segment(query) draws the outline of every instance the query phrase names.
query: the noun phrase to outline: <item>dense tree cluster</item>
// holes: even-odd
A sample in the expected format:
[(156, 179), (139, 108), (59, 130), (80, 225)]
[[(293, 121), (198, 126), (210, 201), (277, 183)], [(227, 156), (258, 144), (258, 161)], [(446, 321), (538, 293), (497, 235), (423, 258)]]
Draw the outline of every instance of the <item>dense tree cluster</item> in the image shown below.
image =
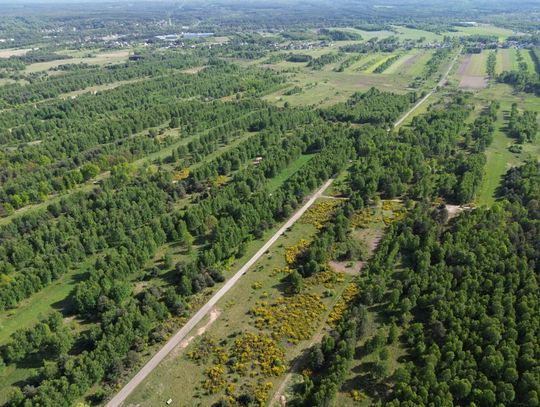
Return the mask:
[[(538, 207), (540, 166), (532, 161), (507, 173), (500, 195), (508, 200), (489, 209), (478, 209), (462, 215), (448, 227), (443, 209), (432, 209), (420, 204), (403, 222), (391, 227), (361, 279), (357, 307), (350, 310), (333, 334), (312, 350), (312, 365), (324, 373), (311, 380), (306, 377), (302, 394), (297, 403), (303, 405), (328, 405), (348, 374), (348, 367), (354, 355), (355, 339), (364, 330), (366, 305), (381, 304), (385, 319), (395, 321), (404, 333), (401, 339), (407, 349), (409, 362), (401, 364), (391, 377), (384, 367), (370, 366), (370, 374), (375, 383), (392, 385), (386, 394), (378, 394), (384, 404), (390, 406), (430, 405), (447, 406), (470, 404), (481, 406), (506, 405), (537, 405), (540, 379), (535, 360), (540, 346), (537, 320), (540, 316), (540, 304), (537, 296), (540, 223)], [(391, 327), (387, 338), (376, 335), (372, 339), (379, 342), (378, 348), (398, 339)], [(338, 343), (343, 343), (337, 352), (328, 353), (326, 349)]]
[(518, 143), (522, 144), (526, 142), (534, 142), (539, 129), (537, 121), (537, 113), (532, 111), (525, 111), (521, 113), (518, 110), (517, 103), (513, 103), (512, 106), (508, 123), (507, 131), (509, 136), (515, 139)]
[(321, 70), (325, 66), (334, 63), (338, 62), (346, 56), (342, 53), (327, 53), (313, 59), (308, 62), (307, 66), (314, 70)]
[(376, 125), (389, 125), (394, 122), (405, 109), (409, 105), (414, 102), (416, 98), (416, 94), (411, 94), (399, 95), (385, 92), (372, 88), (364, 93), (356, 93), (352, 95), (347, 102), (337, 104), (327, 109), (321, 111), (321, 115), (326, 119), (331, 120), (365, 124), (370, 123)]
[[(220, 103), (211, 99), (241, 92), (257, 92), (281, 82), (279, 77), (267, 70), (257, 73), (253, 70), (251, 75), (231, 65), (216, 64), (194, 75), (178, 74), (124, 86), (102, 94), (81, 96), (75, 100), (56, 102), (34, 109), (27, 107), (4, 113), (0, 121), (0, 138), (3, 144), (18, 142), (25, 142), (20, 148), (3, 150), (0, 154), (2, 187), (0, 191), (0, 199), (5, 209), (19, 208), (28, 204), (42, 201), (49, 194), (68, 190), (85, 180), (80, 171), (81, 166), (91, 163), (106, 171), (122, 161), (132, 161), (161, 148), (173, 139), (160, 140), (151, 134), (140, 134), (143, 130), (160, 125), (174, 119), (173, 124), (188, 134), (219, 124), (235, 116), (234, 112), (261, 106), (259, 101)], [(186, 100), (198, 94), (206, 98), (202, 101)], [(226, 76), (235, 76), (236, 80), (224, 81)]]

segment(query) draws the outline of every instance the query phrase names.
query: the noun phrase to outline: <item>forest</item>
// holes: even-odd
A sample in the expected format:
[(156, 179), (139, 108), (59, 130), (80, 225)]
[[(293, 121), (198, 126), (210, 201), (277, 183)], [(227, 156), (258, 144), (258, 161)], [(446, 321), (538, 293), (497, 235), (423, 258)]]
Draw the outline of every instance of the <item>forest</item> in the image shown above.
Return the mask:
[[(0, 407), (159, 405), (234, 407), (243, 406), (540, 406), (539, 336), (540, 174), (539, 104), (540, 64), (538, 26), (528, 2), (510, 7), (503, 1), (480, 1), (481, 13), (462, 2), (451, 6), (439, 0), (420, 8), (417, 0), (407, 0), (398, 8), (388, 1), (351, 4), (318, 0), (311, 2), (236, 2), (161, 4), (105, 2), (108, 13), (93, 4), (37, 4), (31, 7), (0, 3)], [(137, 380), (136, 374), (164, 350), (170, 349), (124, 397), (121, 389)]]

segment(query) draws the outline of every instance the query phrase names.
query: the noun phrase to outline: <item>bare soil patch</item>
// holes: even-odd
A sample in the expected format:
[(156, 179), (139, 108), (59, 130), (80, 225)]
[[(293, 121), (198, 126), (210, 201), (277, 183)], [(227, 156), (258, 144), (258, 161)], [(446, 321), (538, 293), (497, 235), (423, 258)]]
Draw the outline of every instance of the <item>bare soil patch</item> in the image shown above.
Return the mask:
[(332, 269), (336, 272), (339, 272), (351, 275), (358, 275), (361, 270), (366, 263), (362, 261), (330, 261), (329, 264)]
[(487, 87), (488, 85), (488, 80), (487, 76), (476, 76), (466, 75), (464, 76), (463, 76), (460, 82), (459, 87), (463, 89), (483, 89)]
[(177, 356), (183, 350), (197, 337), (203, 335), (206, 331), (215, 321), (221, 314), (222, 311), (216, 307), (209, 312), (209, 318), (207, 323), (201, 327), (197, 329), (196, 334), (193, 335), (183, 340), (174, 350), (171, 354), (173, 358)]
[(29, 48), (27, 49), (8, 49), (0, 50), (0, 58), (8, 58), (12, 56), (20, 56), (24, 55), (33, 49)]

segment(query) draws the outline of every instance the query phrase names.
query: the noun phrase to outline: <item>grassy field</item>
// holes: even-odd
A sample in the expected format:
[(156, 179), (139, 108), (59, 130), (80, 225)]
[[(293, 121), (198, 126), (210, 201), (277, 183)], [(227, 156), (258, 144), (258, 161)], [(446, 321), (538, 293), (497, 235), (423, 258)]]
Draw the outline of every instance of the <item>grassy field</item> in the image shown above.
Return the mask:
[[(299, 71), (291, 74), (288, 82), (290, 83), (289, 87), (280, 90), (269, 94), (264, 97), (265, 100), (282, 106), (286, 102), (293, 106), (303, 105), (328, 106), (345, 100), (355, 92), (361, 91), (365, 91), (372, 87), (377, 87), (382, 90), (401, 93), (406, 92), (406, 88), (409, 84), (409, 78), (404, 77), (397, 75), (381, 75), (353, 72), (349, 71), (341, 72), (327, 71), (323, 70), (319, 71), (315, 71), (306, 69), (300, 69)], [(302, 89), (298, 92), (291, 95), (285, 95), (286, 90), (293, 89), (294, 85)]]
[(497, 36), (501, 42), (510, 36), (515, 34), (513, 31), (508, 29), (491, 25), (478, 25), (480, 26), (462, 27), (455, 27), (458, 32), (453, 32), (445, 33), (445, 35), (455, 36), (470, 35), (490, 35)]
[(305, 164), (315, 157), (315, 154), (302, 155), (288, 166), (275, 177), (270, 180), (267, 185), (268, 189), (272, 192), (279, 188), (283, 183), (295, 173)]
[(104, 65), (122, 62), (127, 60), (130, 52), (129, 50), (118, 50), (120, 51), (98, 53), (89, 57), (84, 56), (64, 59), (52, 61), (36, 63), (28, 65), (24, 71), (26, 73), (31, 73), (45, 71), (63, 64), (71, 64), (86, 63), (91, 64)]
[(387, 75), (390, 74), (411, 75), (409, 71), (416, 63), (418, 59), (423, 53), (420, 49), (412, 49), (402, 54), (400, 58), (394, 62), (391, 66), (386, 69), (383, 73)]
[(476, 97), (480, 104), (486, 105), (492, 100), (498, 100), (501, 104), (496, 125), (496, 129), (493, 142), (486, 150), (487, 163), (485, 169), (484, 178), (476, 202), (481, 205), (491, 205), (495, 199), (495, 193), (505, 172), (512, 166), (518, 165), (529, 157), (540, 158), (540, 138), (533, 143), (528, 143), (523, 146), (523, 152), (517, 154), (509, 151), (508, 147), (514, 143), (506, 134), (504, 130), (507, 122), (512, 103), (514, 102), (518, 103), (519, 108), (535, 111), (540, 113), (540, 101), (535, 96), (528, 94), (514, 94), (512, 89), (508, 85), (496, 84), (478, 93)]
[(14, 56), (20, 56), (24, 55), (33, 49), (29, 48), (21, 49), (12, 48), (9, 48), (7, 49), (1, 49), (0, 52), (0, 58), (8, 58)]
[(497, 52), (496, 73), (499, 74), (505, 71), (518, 70), (518, 64), (516, 58), (516, 49), (499, 49)]
[(114, 89), (120, 86), (129, 84), (145, 80), (145, 78), (141, 78), (137, 79), (121, 81), (118, 81), (106, 84), (87, 87), (83, 89), (65, 93), (59, 95), (59, 98), (67, 99), (76, 97), (82, 94), (96, 92), (100, 92)]

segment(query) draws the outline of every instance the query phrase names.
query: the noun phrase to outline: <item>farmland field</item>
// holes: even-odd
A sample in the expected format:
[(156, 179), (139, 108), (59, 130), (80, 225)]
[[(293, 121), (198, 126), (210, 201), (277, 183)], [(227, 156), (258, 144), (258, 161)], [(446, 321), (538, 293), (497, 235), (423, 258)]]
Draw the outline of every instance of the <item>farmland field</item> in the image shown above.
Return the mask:
[(469, 54), (465, 55), (457, 72), (457, 74), (459, 81), (459, 87), (466, 89), (481, 89), (487, 86), (486, 66), (487, 54), (485, 51), (479, 54)]

